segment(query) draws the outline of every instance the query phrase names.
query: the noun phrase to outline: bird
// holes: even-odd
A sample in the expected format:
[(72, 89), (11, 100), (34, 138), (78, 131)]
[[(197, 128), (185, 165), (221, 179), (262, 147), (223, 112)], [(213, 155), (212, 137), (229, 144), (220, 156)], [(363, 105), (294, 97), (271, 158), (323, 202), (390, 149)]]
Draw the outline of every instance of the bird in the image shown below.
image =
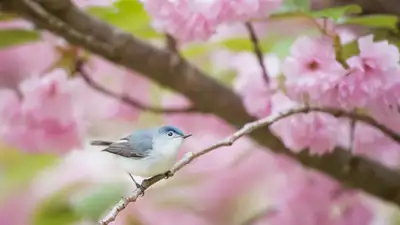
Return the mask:
[(167, 178), (171, 176), (170, 170), (174, 164), (180, 148), (186, 138), (191, 137), (193, 134), (186, 134), (180, 129), (174, 126), (166, 125), (146, 129), (138, 130), (114, 142), (109, 141), (97, 140), (91, 142), (91, 145), (96, 146), (108, 146), (100, 151), (102, 151), (111, 154), (116, 158), (117, 162), (128, 174), (135, 184), (142, 192), (144, 195), (144, 187), (135, 181), (132, 174), (142, 177), (150, 177), (162, 174)]

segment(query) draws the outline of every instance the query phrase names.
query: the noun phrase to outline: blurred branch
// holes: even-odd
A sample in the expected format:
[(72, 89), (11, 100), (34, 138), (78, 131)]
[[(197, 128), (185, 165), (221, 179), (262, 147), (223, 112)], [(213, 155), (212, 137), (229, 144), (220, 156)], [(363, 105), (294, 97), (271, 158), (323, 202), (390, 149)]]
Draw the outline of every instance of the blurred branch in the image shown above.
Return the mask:
[(263, 57), (263, 54), (255, 31), (251, 23), (252, 22), (246, 22), (245, 25), (248, 32), (253, 46), (253, 50), (255, 54), (259, 64), (262, 71), (262, 75), (267, 85), (268, 85), (269, 81), (268, 73), (267, 72)]
[[(158, 83), (185, 95), (201, 113), (212, 113), (238, 129), (245, 124), (255, 120), (246, 110), (242, 103), (241, 98), (230, 89), (185, 60), (168, 50), (157, 48), (90, 15), (79, 9), (67, 0), (0, 0), (1, 4), (9, 11), (15, 12), (29, 20), (39, 27), (50, 31), (61, 36), (72, 44), (83, 47), (113, 62), (129, 68)], [(298, 153), (294, 153), (285, 147), (281, 140), (277, 137), (265, 126), (254, 131), (250, 135), (253, 139), (270, 151), (292, 157), (304, 166), (318, 170), (335, 179), (345, 185), (360, 189), (372, 195), (394, 203), (400, 206), (400, 174), (380, 164), (364, 158), (352, 155), (349, 151), (341, 148), (336, 148), (331, 152), (318, 157), (305, 150)]]
[(166, 42), (167, 50), (168, 48), (171, 52), (178, 53), (178, 49), (177, 42), (175, 38), (169, 34), (166, 33)]
[[(335, 109), (320, 108), (306, 107), (307, 108), (293, 109), (275, 116), (271, 116), (245, 124), (241, 129), (222, 140), (206, 148), (195, 153), (189, 152), (170, 170), (172, 176), (178, 171), (199, 157), (216, 149), (233, 145), (240, 138), (260, 128), (265, 126), (267, 127), (280, 120), (299, 113), (320, 112), (328, 113), (336, 117), (347, 117), (354, 120), (365, 122), (378, 128), (383, 127), (379, 123), (372, 119), (362, 115), (358, 115), (351, 112), (347, 112)], [(142, 191), (140, 189), (136, 189), (131, 195), (120, 200), (100, 222), (101, 225), (106, 225), (115, 220), (119, 212), (126, 208), (129, 203), (134, 202), (142, 195)], [(142, 185), (145, 190), (162, 179), (166, 178), (165, 174), (160, 174), (143, 181)], [(400, 136), (385, 128), (385, 133), (390, 136), (395, 136), (394, 139), (400, 142)], [(350, 160), (346, 166), (350, 168), (346, 170), (351, 171), (352, 167), (357, 166), (355, 162), (356, 158)], [(400, 205), (399, 201), (395, 202)], [(397, 190), (398, 193), (400, 190)]]
[(80, 74), (80, 75), (85, 82), (92, 88), (103, 94), (117, 99), (124, 102), (129, 105), (133, 107), (138, 109), (155, 113), (185, 113), (196, 112), (196, 107), (178, 108), (163, 108), (146, 105), (138, 101), (133, 99), (127, 95), (123, 94), (119, 94), (115, 93), (110, 90), (107, 89), (100, 84), (93, 80), (86, 72), (83, 67), (84, 67), (84, 63), (82, 60), (78, 60), (75, 64), (75, 72)]

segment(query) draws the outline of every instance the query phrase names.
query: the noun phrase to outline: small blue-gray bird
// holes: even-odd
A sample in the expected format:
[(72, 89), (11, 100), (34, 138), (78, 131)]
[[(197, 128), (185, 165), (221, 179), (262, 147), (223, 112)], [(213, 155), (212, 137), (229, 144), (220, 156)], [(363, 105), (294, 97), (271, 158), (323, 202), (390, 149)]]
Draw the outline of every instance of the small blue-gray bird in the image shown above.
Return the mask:
[(183, 142), (183, 140), (193, 135), (190, 134), (184, 134), (183, 131), (176, 127), (172, 126), (163, 126), (150, 129), (136, 131), (129, 135), (115, 142), (103, 141), (92, 141), (90, 145), (107, 146), (103, 151), (113, 154), (116, 158), (123, 169), (127, 172), (138, 188), (140, 188), (143, 192), (143, 187), (140, 185), (133, 179), (132, 174), (143, 177), (150, 177), (155, 175), (164, 174), (168, 177), (170, 173), (169, 171), (175, 163), (179, 149)]

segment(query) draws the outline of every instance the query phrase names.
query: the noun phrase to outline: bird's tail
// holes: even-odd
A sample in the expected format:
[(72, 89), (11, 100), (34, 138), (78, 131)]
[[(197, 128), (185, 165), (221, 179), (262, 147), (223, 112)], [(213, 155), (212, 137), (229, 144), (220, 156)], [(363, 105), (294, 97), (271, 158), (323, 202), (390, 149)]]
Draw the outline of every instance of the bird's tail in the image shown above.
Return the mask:
[(96, 146), (108, 146), (112, 144), (113, 142), (106, 141), (102, 141), (96, 140), (97, 141), (93, 141), (89, 144)]

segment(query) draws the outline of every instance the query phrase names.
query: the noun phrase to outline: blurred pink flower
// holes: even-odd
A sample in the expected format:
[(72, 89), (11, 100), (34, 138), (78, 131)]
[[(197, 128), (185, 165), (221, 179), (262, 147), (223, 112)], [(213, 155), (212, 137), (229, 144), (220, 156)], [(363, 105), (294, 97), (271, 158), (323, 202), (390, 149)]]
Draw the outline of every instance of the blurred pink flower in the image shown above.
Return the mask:
[[(210, 134), (215, 135), (215, 137), (224, 137), (234, 132), (235, 129), (218, 117), (211, 114), (192, 113), (188, 114), (166, 114), (164, 118), (169, 124), (173, 124), (177, 126), (183, 128), (184, 132), (196, 134), (197, 137)], [(189, 106), (190, 102), (183, 96), (179, 95), (166, 95), (162, 100), (163, 106), (168, 107), (182, 107)]]
[(214, 33), (218, 25), (225, 23), (235, 22), (256, 17), (265, 17), (276, 9), (278, 9), (282, 2), (281, 0), (259, 0), (255, 1), (235, 0), (229, 0), (193, 1), (182, 0), (176, 1), (152, 0), (143, 0), (146, 9), (153, 18), (153, 23), (155, 27), (161, 31), (165, 31), (175, 36), (182, 41), (187, 41), (206, 40)]
[(360, 193), (353, 193), (351, 190), (346, 193), (342, 193), (339, 197), (336, 198), (334, 203), (331, 207), (333, 212), (330, 214), (337, 214), (335, 215), (331, 215), (333, 221), (331, 225), (358, 225), (371, 224), (375, 216), (374, 215), (372, 209)]
[(295, 100), (304, 101), (305, 99), (316, 100), (320, 98), (327, 90), (335, 86), (338, 82), (345, 74), (345, 70), (336, 60), (335, 53), (332, 42), (330, 39), (323, 37), (314, 38), (303, 36), (297, 39), (291, 48), (291, 53), (289, 57), (287, 57), (282, 66), (282, 70), (286, 78), (286, 87), (288, 95)]
[[(150, 100), (149, 95), (150, 82), (145, 78), (122, 67), (114, 64), (108, 61), (92, 55), (88, 64), (88, 75), (99, 84), (108, 90), (121, 95), (122, 96), (127, 96), (141, 103), (147, 104)], [(109, 118), (117, 118), (132, 121), (136, 120), (141, 113), (141, 109), (127, 104), (119, 99), (107, 96), (95, 90), (89, 90), (93, 96), (103, 100), (103, 106), (105, 109), (100, 117)], [(83, 83), (87, 90), (92, 88)], [(95, 106), (94, 108), (97, 112), (98, 106)], [(81, 103), (86, 104), (86, 101)], [(98, 103), (94, 102), (92, 103), (96, 104)], [(90, 111), (89, 107), (87, 110)]]
[(288, 184), (282, 188), (277, 204), (275, 207), (275, 213), (267, 220), (270, 224), (299, 225), (313, 225), (328, 224), (329, 218), (329, 207), (332, 201), (332, 194), (337, 189), (337, 185), (330, 180), (317, 174), (308, 173), (302, 170), (298, 171), (295, 170), (288, 174), (287, 173)]
[[(37, 75), (42, 73), (52, 65), (60, 57), (53, 44), (49, 42), (39, 40), (39, 41), (28, 43), (0, 49), (0, 87), (6, 88), (17, 89), (20, 82), (27, 77)], [(32, 26), (30, 23), (22, 20), (14, 20), (12, 21), (0, 22), (0, 29), (23, 29), (30, 30)]]
[(0, 220), (2, 224), (13, 225), (25, 225), (30, 224), (31, 213), (34, 208), (34, 202), (32, 198), (31, 199), (31, 194), (30, 190), (19, 190), (19, 191), (8, 195), (6, 199), (2, 199), (0, 203)]
[(64, 153), (81, 144), (81, 134), (82, 128), (79, 123), (79, 112), (74, 109), (71, 95), (71, 91), (68, 87), (66, 73), (62, 70), (56, 70), (51, 73), (41, 78), (33, 77), (23, 81), (20, 85), (20, 90), (22, 97), (21, 101), (14, 92), (5, 90), (1, 92), (0, 98), (2, 99), (0, 112), (2, 125), (0, 133), (1, 138), (7, 143), (29, 152), (53, 152)]
[(371, 209), (368, 208), (363, 198), (357, 193), (350, 191), (343, 190), (337, 183), (321, 174), (314, 172), (305, 170), (299, 167), (292, 167), (292, 169), (286, 173), (287, 184), (282, 186), (280, 190), (280, 194), (276, 194), (277, 201), (273, 213), (263, 220), (262, 224), (307, 225), (317, 225), (324, 224), (329, 225), (350, 224), (354, 221), (353, 225), (358, 225), (369, 224), (373, 218)]
[[(133, 206), (140, 216), (142, 220), (150, 224), (157, 223), (159, 217), (155, 215), (162, 212), (163, 224), (187, 224), (188, 222), (184, 218), (191, 218), (194, 224), (232, 224), (233, 215), (242, 210), (246, 210), (254, 207), (240, 200), (244, 198), (254, 198), (255, 196), (251, 194), (251, 190), (255, 190), (259, 185), (267, 182), (275, 173), (274, 155), (253, 148), (254, 151), (249, 152), (236, 162), (229, 165), (225, 165), (224, 169), (203, 173), (193, 170), (189, 172), (182, 171), (183, 174), (168, 182), (172, 184), (164, 187), (160, 187), (153, 191), (148, 193), (147, 201), (139, 202)], [(197, 162), (206, 168), (209, 164), (208, 159), (202, 158)], [(213, 151), (209, 155), (215, 158), (214, 161), (223, 155), (215, 155)], [(225, 152), (225, 157), (229, 157), (230, 152)], [(264, 189), (261, 194), (267, 194)]]
[[(148, 104), (149, 100), (150, 100), (149, 95), (150, 83), (148, 80), (141, 76), (128, 71), (125, 71), (122, 78), (120, 82), (122, 93), (137, 101), (137, 102), (144, 103), (144, 105)], [(122, 118), (126, 120), (133, 121), (137, 119), (141, 113), (141, 109), (132, 106), (120, 101), (113, 105), (115, 106), (111, 106), (110, 116), (115, 117)]]
[(311, 153), (320, 155), (332, 151), (336, 144), (337, 137), (338, 123), (337, 119), (329, 114), (316, 112), (297, 114), (278, 121), (271, 126), (272, 131), (281, 137), (287, 147), (296, 152), (309, 148)]

